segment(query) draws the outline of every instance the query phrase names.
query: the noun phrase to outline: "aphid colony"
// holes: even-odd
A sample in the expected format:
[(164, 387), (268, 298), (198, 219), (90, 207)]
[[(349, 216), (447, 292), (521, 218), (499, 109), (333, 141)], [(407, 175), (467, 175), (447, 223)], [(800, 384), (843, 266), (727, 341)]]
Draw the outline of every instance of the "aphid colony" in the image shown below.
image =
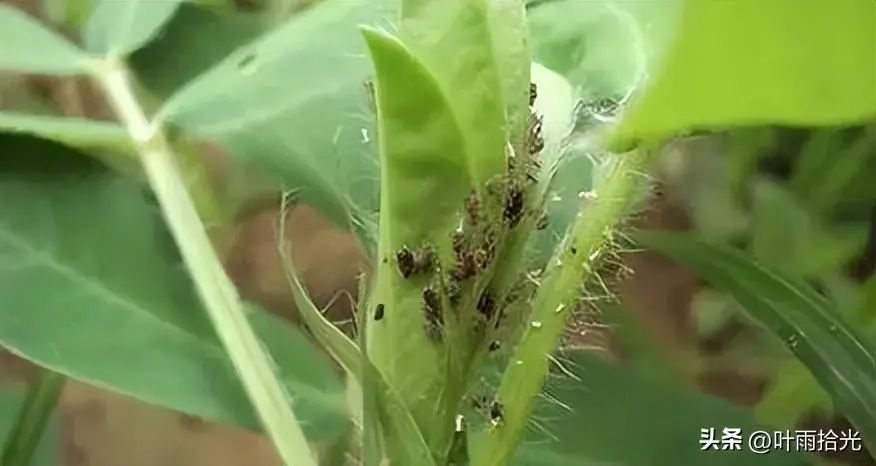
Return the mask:
[[(513, 149), (506, 156), (506, 171), (488, 182), (482, 192), (473, 189), (463, 201), (461, 224), (449, 239), (452, 261), (450, 265), (440, 264), (435, 246), (427, 243), (413, 247), (401, 246), (394, 254), (394, 262), (399, 274), (405, 279), (426, 276), (430, 277), (421, 293), (424, 331), (431, 341), (441, 342), (445, 323), (443, 306), (447, 303), (454, 309), (461, 305), (467, 290), (483, 289), (464, 304), (473, 306), (476, 313), (475, 330), (482, 332), (491, 324), (498, 328), (502, 318), (501, 313), (502, 303), (494, 297), (485, 281), (476, 281), (486, 277), (507, 232), (516, 228), (527, 214), (527, 189), (536, 181), (539, 168), (538, 156), (545, 146), (542, 131), (543, 121), (532, 108), (537, 97), (537, 86), (531, 82), (529, 90), (530, 117), (520, 156)], [(384, 305), (378, 305), (374, 314), (375, 321), (384, 318), (385, 310)], [(500, 344), (497, 340), (488, 344), (491, 351), (497, 350)], [(546, 227), (546, 217), (542, 216), (537, 223), (538, 228)]]

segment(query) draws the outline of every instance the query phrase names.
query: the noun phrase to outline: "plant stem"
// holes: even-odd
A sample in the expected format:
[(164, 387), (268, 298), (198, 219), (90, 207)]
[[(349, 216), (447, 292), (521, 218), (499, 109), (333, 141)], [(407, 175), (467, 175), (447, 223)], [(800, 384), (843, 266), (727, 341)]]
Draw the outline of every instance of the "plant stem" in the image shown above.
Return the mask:
[(520, 341), (504, 374), (496, 396), (503, 405), (503, 420), (482, 434), (474, 444), (472, 466), (498, 466), (507, 464), (524, 431), (535, 400), (542, 388), (551, 359), (550, 355), (556, 349), (584, 280), (591, 277), (594, 272), (590, 267), (596, 257), (604, 253), (609, 245), (611, 233), (625, 217), (642, 184), (641, 179), (649, 157), (645, 151), (613, 156), (614, 160), (608, 161), (607, 171), (598, 184), (595, 197), (579, 213), (570, 233), (554, 253), (541, 286), (534, 297), (532, 318)]
[(207, 310), (219, 338), (222, 342), (261, 421), (284, 462), (291, 466), (316, 466), (316, 461), (290, 405), (290, 399), (273, 370), (273, 362), (249, 324), (240, 298), (211, 245), (208, 235), (182, 179), (164, 135), (159, 127), (148, 120), (134, 95), (124, 67), (119, 62), (105, 61), (95, 68), (95, 77), (106, 93), (115, 111), (135, 143), (150, 184), (157, 198), (166, 221), (174, 237), (198, 292)]
[(45, 369), (40, 372), (39, 377), (35, 384), (29, 391), (13, 429), (7, 437), (0, 460), (0, 464), (4, 466), (30, 466), (33, 455), (42, 437), (49, 418), (54, 410), (65, 380), (64, 376)]

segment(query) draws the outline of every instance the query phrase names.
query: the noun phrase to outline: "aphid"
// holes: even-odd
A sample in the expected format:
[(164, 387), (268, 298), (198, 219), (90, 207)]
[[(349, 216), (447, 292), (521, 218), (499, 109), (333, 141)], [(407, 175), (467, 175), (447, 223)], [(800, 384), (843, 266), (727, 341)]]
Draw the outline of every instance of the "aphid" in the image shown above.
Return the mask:
[(549, 218), (547, 213), (545, 211), (539, 218), (536, 224), (536, 229), (539, 230), (545, 230), (549, 225)]
[(373, 80), (368, 79), (363, 82), (371, 111), (376, 114), (377, 110), (377, 103), (375, 86)]
[(471, 191), (467, 197), (465, 203), (465, 208), (468, 222), (472, 225), (478, 224), (480, 217), (480, 209), (481, 211), (480, 201), (475, 191)]
[(512, 185), (509, 189), (505, 202), (504, 212), (503, 212), (505, 220), (508, 221), (510, 227), (513, 228), (518, 224), (523, 214), (524, 202), (524, 192), (518, 187)]
[(545, 142), (542, 135), (543, 121), (543, 117), (532, 114), (530, 120), (528, 131), (527, 143), (528, 153), (531, 155), (536, 155), (544, 149)]
[(476, 307), (479, 313), (484, 316), (488, 320), (492, 319), (495, 308), (495, 301), (489, 291), (485, 290), (480, 296), (477, 303)]
[(435, 262), (435, 252), (429, 244), (423, 246), (414, 252), (414, 273), (426, 272), (432, 270)]
[(255, 53), (250, 52), (245, 55), (241, 58), (237, 64), (238, 68), (242, 71), (247, 72), (245, 71), (250, 70), (255, 61), (256, 57)]
[(456, 257), (458, 258), (464, 253), (466, 240), (464, 233), (461, 231), (457, 231), (452, 234), (451, 242), (452, 248)]
[(577, 248), (575, 246), (571, 246), (570, 249), (570, 251), (572, 255), (576, 255), (577, 253)]
[(477, 265), (474, 258), (475, 257), (471, 254), (468, 253), (463, 256), (462, 261), (458, 263), (455, 269), (456, 274), (458, 278), (462, 281), (466, 280), (476, 275), (477, 271)]
[(413, 275), (431, 270), (434, 263), (434, 252), (430, 246), (426, 245), (414, 252), (410, 251), (406, 246), (402, 246), (396, 253), (396, 259), (399, 271), (405, 279)]
[(501, 308), (499, 311), (498, 316), (495, 321), (494, 328), (498, 330), (501, 326), (506, 316), (505, 308)]
[(490, 352), (494, 352), (500, 349), (502, 344), (498, 341), (492, 341), (489, 345), (488, 349)]
[(409, 278), (414, 273), (415, 267), (415, 260), (414, 255), (406, 246), (402, 246), (396, 253), (396, 259), (399, 271), (404, 278)]
[(490, 404), (489, 409), (489, 416), (491, 425), (494, 427), (501, 425), (504, 420), (504, 407), (502, 403), (497, 400), (493, 400)]
[(445, 288), (446, 293), (448, 297), (449, 302), (454, 306), (458, 304), (461, 298), (461, 286), (458, 280), (455, 278), (452, 272), (449, 275)]
[(529, 88), (529, 107), (533, 106), (537, 98), (537, 85), (533, 82), (531, 82)]
[(434, 341), (441, 341), (441, 330), (443, 323), (443, 316), (441, 306), (441, 300), (440, 296), (435, 290), (430, 287), (425, 287), (422, 292), (424, 316), (424, 326), (427, 336)]
[(479, 410), (485, 410), (487, 406), (488, 402), (486, 396), (476, 396), (472, 398), (472, 408)]
[(382, 304), (377, 304), (376, 308), (375, 306), (374, 320), (377, 321), (381, 320), (384, 316), (384, 312), (385, 308), (384, 304), (380, 303)]
[(479, 248), (474, 251), (473, 258), (474, 262), (478, 269), (483, 270), (487, 268), (492, 258), (490, 253), (489, 248)]

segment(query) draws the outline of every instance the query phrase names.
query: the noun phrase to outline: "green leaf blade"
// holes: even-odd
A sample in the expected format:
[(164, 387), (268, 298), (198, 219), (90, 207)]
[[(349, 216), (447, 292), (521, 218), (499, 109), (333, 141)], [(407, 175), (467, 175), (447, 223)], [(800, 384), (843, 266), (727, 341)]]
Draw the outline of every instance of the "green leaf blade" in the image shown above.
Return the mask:
[(754, 0), (727, 2), (709, 2), (686, 0), (675, 39), (642, 95), (625, 116), (614, 137), (617, 144), (623, 145), (633, 141), (661, 139), (679, 132), (729, 126), (776, 124), (804, 126), (839, 125), (869, 120), (876, 117), (876, 4), (866, 0), (846, 0), (830, 3), (783, 0), (764, 3)]
[(866, 444), (876, 447), (876, 353), (873, 342), (865, 339), (840, 318), (834, 307), (823, 297), (809, 287), (757, 263), (740, 252), (729, 248), (716, 246), (682, 235), (649, 232), (637, 235), (637, 239), (643, 244), (693, 268), (716, 287), (730, 294), (742, 304), (751, 316), (763, 324), (786, 343), (790, 349), (808, 368), (819, 382), (832, 396), (836, 404), (860, 431)]
[(162, 0), (158, 1), (142, 0), (101, 0), (94, 7), (84, 29), (84, 39), (87, 49), (99, 54), (114, 56), (123, 56), (138, 49), (153, 38), (167, 21), (174, 15), (181, 2), (180, 0)]
[(87, 72), (92, 58), (61, 36), (46, 29), (34, 19), (16, 8), (0, 4), (0, 70), (57, 75), (75, 75)]
[(432, 72), (396, 38), (368, 28), (363, 32), (375, 66), (381, 164), (381, 190), (380, 233), (378, 255), (381, 259), (371, 305), (384, 304), (386, 319), (369, 322), (368, 355), (392, 389), (396, 390), (422, 430), (436, 458), (446, 455), (443, 437), (452, 423), (440, 402), (447, 376), (445, 349), (427, 336), (424, 327), (422, 292), (427, 283), (404, 280), (395, 267), (395, 251), (402, 247), (416, 248), (429, 242), (438, 250), (449, 249), (448, 238), (457, 221), (457, 210), (471, 188), (465, 157), (465, 138), (458, 122)]
[(132, 144), (124, 129), (116, 124), (85, 119), (35, 115), (30, 114), (0, 111), (0, 130), (33, 135), (85, 150), (103, 150), (132, 151)]
[(478, 187), (502, 171), (506, 144), (514, 130), (520, 131), (528, 121), (525, 110), (528, 95), (529, 73), (529, 61), (528, 48), (523, 40), (524, 18), (519, 1), (464, 0), (442, 1), (406, 0), (401, 3), (401, 36), (406, 45), (418, 56), (437, 79), (464, 131), (469, 172)]
[[(155, 208), (135, 185), (109, 175), (76, 153), (49, 144), (17, 141), (10, 143), (8, 136), (4, 147), (40, 154), (40, 158), (5, 157), (0, 176), (0, 192), (6, 201), (0, 207), (0, 253), (5, 259), (0, 275), (0, 296), (6, 305), (0, 312), (0, 344), (14, 353), (61, 374), (155, 404), (207, 418), (257, 428), (258, 424), (241, 386), (189, 283), (161, 224)], [(272, 353), (284, 383), (296, 402), (297, 411), (313, 436), (334, 435), (343, 416), (343, 389), (327, 364), (319, 358), (300, 332), (257, 310), (249, 317)]]
[[(776, 449), (765, 455), (752, 452), (746, 446), (747, 437), (755, 431), (772, 432), (772, 428), (758, 423), (750, 410), (730, 404), (726, 401), (650, 377), (627, 365), (609, 361), (586, 350), (572, 350), (566, 354), (562, 364), (571, 376), (557, 370), (546, 388), (546, 396), (536, 409), (535, 417), (541, 424), (531, 424), (526, 441), (511, 463), (515, 466), (607, 466), (620, 464), (642, 466), (692, 465), (701, 466), (799, 466), (816, 464), (801, 453)], [(740, 452), (702, 451), (699, 441), (700, 429), (715, 429), (717, 439), (721, 438), (723, 428), (740, 428), (743, 440)]]
[[(369, 214), (377, 210), (379, 167), (374, 153), (373, 136), (364, 83), (369, 71), (369, 65), (357, 26), (386, 20), (391, 10), (389, 0), (375, 2), (323, 2), (294, 17), (284, 24), (240, 48), (183, 87), (168, 99), (157, 118), (221, 145), (235, 159), (259, 168), (287, 190), (295, 190), (298, 198), (319, 210), (338, 226), (349, 230), (352, 220), (365, 223)], [(363, 243), (370, 246), (363, 231)], [(321, 37), (316, 45), (311, 38)]]

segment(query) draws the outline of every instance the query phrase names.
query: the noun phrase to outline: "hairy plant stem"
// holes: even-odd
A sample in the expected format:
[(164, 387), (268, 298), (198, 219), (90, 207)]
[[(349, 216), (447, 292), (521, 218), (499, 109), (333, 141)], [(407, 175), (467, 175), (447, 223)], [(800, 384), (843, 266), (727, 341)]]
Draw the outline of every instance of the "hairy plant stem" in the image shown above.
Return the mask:
[(472, 466), (501, 466), (507, 464), (524, 431), (536, 398), (542, 388), (550, 364), (551, 354), (555, 351), (581, 289), (581, 284), (595, 273), (591, 265), (610, 245), (612, 233), (629, 213), (630, 204), (636, 199), (650, 157), (647, 151), (612, 156), (604, 176), (600, 179), (594, 196), (582, 208), (570, 232), (554, 253), (539, 289), (534, 297), (531, 320), (514, 352), (500, 384), (496, 397), (502, 403), (504, 412), (501, 420), (480, 436), (474, 444)]
[(55, 407), (65, 380), (63, 375), (44, 369), (40, 373), (38, 378), (30, 389), (12, 431), (7, 436), (0, 459), (0, 463), (4, 466), (30, 466), (34, 452), (43, 436), (46, 425)]
[(117, 115), (135, 143), (150, 185), (157, 198), (164, 216), (216, 331), (235, 368), (257, 414), (284, 462), (291, 466), (317, 466), (316, 461), (290, 405), (291, 400), (276, 376), (270, 356), (250, 326), (241, 301), (214, 250), (191, 197), (186, 188), (166, 139), (159, 125), (149, 121), (136, 99), (124, 67), (121, 63), (109, 59), (94, 66), (94, 77), (106, 94)]

